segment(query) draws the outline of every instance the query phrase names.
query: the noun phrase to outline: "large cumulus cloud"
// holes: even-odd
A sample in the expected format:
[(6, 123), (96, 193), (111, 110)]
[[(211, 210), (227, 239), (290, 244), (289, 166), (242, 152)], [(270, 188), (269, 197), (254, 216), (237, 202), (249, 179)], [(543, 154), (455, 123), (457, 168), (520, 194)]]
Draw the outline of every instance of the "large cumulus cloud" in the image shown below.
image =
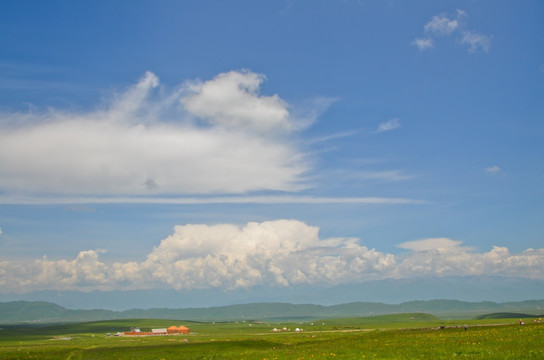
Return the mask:
[(376, 253), (356, 244), (354, 239), (333, 239), (319, 240), (318, 229), (295, 220), (279, 220), (260, 223), (249, 223), (242, 228), (231, 225), (189, 225), (176, 227), (175, 233), (160, 243), (148, 257), (143, 266), (148, 269), (152, 269), (153, 277), (165, 282), (176, 288), (211, 287), (237, 288), (265, 284), (273, 284), (285, 286), (303, 283), (332, 282), (345, 280), (356, 274), (365, 271), (367, 277), (371, 277), (382, 266), (392, 260), (391, 256)]
[(290, 135), (293, 121), (286, 102), (277, 95), (265, 96), (258, 93), (265, 76), (248, 71), (233, 71), (204, 82), (183, 83), (176, 89), (159, 88), (159, 79), (148, 71), (137, 84), (116, 95), (102, 108), (81, 112), (70, 112), (54, 110), (39, 112), (0, 114), (0, 192), (5, 194), (92, 195), (110, 196), (115, 195), (240, 193), (261, 190), (278, 190), (291, 191), (303, 188), (303, 175), (308, 169), (308, 163)]
[(300, 284), (320, 285), (364, 282), (369, 280), (394, 279), (433, 276), (475, 276), (486, 275), (535, 279), (544, 279), (544, 249), (530, 249), (518, 254), (511, 254), (507, 248), (497, 246), (487, 252), (478, 252), (469, 247), (462, 246), (461, 242), (446, 238), (423, 239), (400, 244), (407, 252), (395, 255), (382, 252), (362, 246), (357, 239), (344, 237), (323, 239), (319, 238), (319, 229), (296, 220), (277, 220), (259, 223), (251, 222), (243, 226), (228, 224), (207, 225), (195, 224), (176, 226), (173, 233), (162, 241), (140, 262), (135, 261), (107, 263), (100, 260), (100, 251), (90, 250), (82, 251), (73, 259), (50, 260), (46, 257), (29, 262), (7, 261), (0, 262), (0, 288), (5, 292), (24, 292), (43, 289), (72, 290), (110, 289), (145, 289), (167, 287), (182, 290), (215, 288), (227, 290), (260, 286), (290, 286)]

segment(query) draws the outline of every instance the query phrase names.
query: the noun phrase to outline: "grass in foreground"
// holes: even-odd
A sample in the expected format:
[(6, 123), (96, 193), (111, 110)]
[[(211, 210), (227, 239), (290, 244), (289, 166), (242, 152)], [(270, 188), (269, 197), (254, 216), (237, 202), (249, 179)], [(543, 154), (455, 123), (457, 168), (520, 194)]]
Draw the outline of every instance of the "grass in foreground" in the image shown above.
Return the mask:
[[(146, 329), (153, 327), (166, 327), (180, 322), (164, 320), (124, 320), (75, 324), (36, 328), (23, 327), (5, 328), (0, 331), (0, 359), (269, 359), (449, 359), (453, 358), (474, 359), (544, 359), (544, 324), (537, 324), (529, 321), (523, 326), (517, 325), (517, 319), (494, 320), (499, 325), (489, 326), (489, 321), (474, 320), (466, 322), (470, 327), (465, 331), (462, 322), (446, 322), (416, 314), (409, 314), (404, 316), (342, 319), (331, 319), (310, 323), (288, 323), (274, 324), (252, 323), (182, 323), (192, 329), (189, 335), (136, 338), (106, 336), (106, 332), (113, 333), (136, 326)], [(291, 329), (291, 331), (272, 333), (274, 327)], [(294, 332), (295, 327), (304, 328), (303, 332)]]

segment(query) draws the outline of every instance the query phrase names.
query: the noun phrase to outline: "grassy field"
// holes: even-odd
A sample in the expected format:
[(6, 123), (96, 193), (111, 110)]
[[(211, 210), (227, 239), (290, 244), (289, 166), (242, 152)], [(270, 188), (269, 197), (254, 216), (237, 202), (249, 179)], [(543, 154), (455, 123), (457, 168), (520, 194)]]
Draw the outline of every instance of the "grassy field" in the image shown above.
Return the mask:
[[(311, 322), (259, 323), (247, 322), (205, 323), (147, 319), (121, 320), (47, 326), (12, 325), (0, 326), (0, 359), (269, 359), (449, 359), (453, 358), (474, 359), (544, 359), (544, 325), (526, 318), (526, 325), (520, 326), (517, 319), (494, 319), (459, 321), (444, 321), (428, 314), (399, 314), (387, 316), (322, 320)], [(149, 337), (116, 337), (112, 335), (119, 331), (126, 331), (133, 327), (139, 327), (143, 330), (182, 324), (191, 329), (191, 334)], [(282, 329), (286, 327), (287, 331), (273, 332), (273, 328)], [(304, 330), (296, 333), (296, 327)]]

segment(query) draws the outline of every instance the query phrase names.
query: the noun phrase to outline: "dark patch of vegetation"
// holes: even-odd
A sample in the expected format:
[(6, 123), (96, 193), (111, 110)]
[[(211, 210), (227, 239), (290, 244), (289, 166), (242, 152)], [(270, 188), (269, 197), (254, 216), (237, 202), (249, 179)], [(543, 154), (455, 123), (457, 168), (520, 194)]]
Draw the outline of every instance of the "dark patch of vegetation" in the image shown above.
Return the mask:
[(474, 318), (474, 319), (478, 320), (487, 319), (506, 319), (527, 318), (540, 318), (544, 315), (540, 314), (540, 315), (522, 313), (502, 312), (497, 312), (499, 313), (494, 313), (481, 315)]

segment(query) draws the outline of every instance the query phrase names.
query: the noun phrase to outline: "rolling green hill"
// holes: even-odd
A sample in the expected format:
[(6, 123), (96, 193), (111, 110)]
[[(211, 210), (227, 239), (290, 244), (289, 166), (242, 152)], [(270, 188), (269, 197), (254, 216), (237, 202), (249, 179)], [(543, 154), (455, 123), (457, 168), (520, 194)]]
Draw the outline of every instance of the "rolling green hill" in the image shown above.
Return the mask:
[(13, 302), (0, 303), (0, 322), (8, 323), (11, 322), (71, 322), (88, 321), (102, 319), (113, 319), (117, 318), (117, 313), (113, 311), (100, 309), (94, 310), (70, 310), (53, 303), (37, 301), (33, 302), (23, 301), (15, 301)]
[(92, 310), (71, 310), (49, 302), (35, 302), (19, 301), (0, 303), (0, 323), (28, 322), (49, 323), (73, 322), (138, 318), (175, 319), (202, 321), (264, 320), (275, 321), (290, 319), (310, 320), (314, 319), (371, 316), (390, 314), (413, 313), (427, 313), (435, 315), (448, 314), (463, 314), (467, 319), (486, 313), (541, 313), (544, 306), (544, 300), (536, 300), (506, 303), (482, 302), (475, 303), (452, 300), (434, 300), (432, 301), (412, 301), (396, 305), (380, 303), (357, 302), (330, 306), (307, 304), (269, 303), (256, 303), (207, 308), (196, 308), (174, 309), (165, 308), (143, 309), (135, 309), (123, 311), (114, 311), (98, 309)]

